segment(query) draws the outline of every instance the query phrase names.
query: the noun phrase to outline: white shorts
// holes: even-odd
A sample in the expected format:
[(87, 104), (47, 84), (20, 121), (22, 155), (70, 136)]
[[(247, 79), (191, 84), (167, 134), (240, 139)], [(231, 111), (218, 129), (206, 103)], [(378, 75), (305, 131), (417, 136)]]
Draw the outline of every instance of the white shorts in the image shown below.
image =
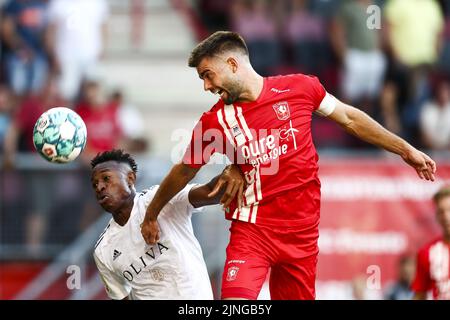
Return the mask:
[(345, 98), (351, 100), (356, 100), (365, 97), (373, 98), (378, 95), (386, 68), (386, 60), (382, 52), (377, 50), (373, 51), (364, 51), (353, 49), (349, 49), (346, 54), (344, 64), (344, 68), (342, 78), (342, 90)]

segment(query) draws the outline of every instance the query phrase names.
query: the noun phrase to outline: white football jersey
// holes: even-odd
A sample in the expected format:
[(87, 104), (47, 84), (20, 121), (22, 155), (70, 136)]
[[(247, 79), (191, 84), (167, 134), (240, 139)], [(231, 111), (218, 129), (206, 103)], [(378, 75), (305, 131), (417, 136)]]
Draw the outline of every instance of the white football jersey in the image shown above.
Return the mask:
[(134, 199), (134, 205), (127, 223), (122, 227), (112, 219), (101, 235), (95, 247), (94, 258), (105, 286), (108, 296), (112, 299), (122, 299), (127, 296), (133, 299), (213, 299), (213, 295), (210, 281), (200, 245), (193, 232), (191, 218), (194, 208), (189, 201), (188, 194), (193, 185), (188, 185), (173, 198), (162, 210), (157, 219), (160, 230), (160, 239), (156, 245), (147, 245), (142, 236), (140, 225), (143, 221), (147, 208), (154, 196), (159, 186), (155, 186), (136, 195)]

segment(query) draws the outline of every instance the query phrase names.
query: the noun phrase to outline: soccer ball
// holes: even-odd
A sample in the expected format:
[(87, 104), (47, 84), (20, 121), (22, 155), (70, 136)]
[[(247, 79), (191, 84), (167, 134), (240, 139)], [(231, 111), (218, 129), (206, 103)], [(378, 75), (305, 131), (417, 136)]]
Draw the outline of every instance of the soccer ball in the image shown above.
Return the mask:
[(87, 138), (87, 131), (85, 123), (79, 115), (71, 109), (63, 107), (56, 107), (50, 109), (41, 115), (34, 126), (33, 137), (33, 142), (36, 149), (41, 156), (49, 162), (64, 163), (70, 162), (76, 159), (85, 147)]

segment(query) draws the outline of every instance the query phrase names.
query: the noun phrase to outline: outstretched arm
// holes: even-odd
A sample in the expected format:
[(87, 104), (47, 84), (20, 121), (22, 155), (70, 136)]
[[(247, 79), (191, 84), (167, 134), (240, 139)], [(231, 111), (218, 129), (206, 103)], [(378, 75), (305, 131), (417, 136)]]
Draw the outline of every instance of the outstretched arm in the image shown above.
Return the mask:
[(147, 208), (144, 220), (141, 226), (141, 233), (145, 240), (149, 244), (155, 244), (159, 239), (159, 229), (156, 221), (159, 214), (163, 207), (194, 178), (199, 169), (200, 168), (193, 168), (180, 162), (179, 164), (174, 165), (168, 175), (164, 178), (154, 197)]
[[(208, 183), (191, 189), (189, 193), (189, 201), (195, 208), (203, 206), (212, 205), (222, 203), (226, 208), (233, 198), (235, 193), (237, 192), (238, 207), (241, 207), (241, 203), (245, 181), (240, 169), (235, 165), (231, 165), (226, 167), (222, 173), (214, 178)], [(226, 188), (221, 187), (226, 184)]]
[[(174, 166), (169, 173), (163, 180), (154, 197), (147, 208), (144, 220), (141, 226), (141, 233), (147, 244), (155, 244), (159, 239), (159, 228), (157, 222), (157, 217), (164, 206), (179, 192), (186, 186), (198, 172), (199, 168), (193, 168), (185, 164), (181, 163)], [(219, 192), (225, 184), (227, 189), (220, 196), (220, 202), (224, 207), (228, 207), (238, 191), (238, 205), (240, 208), (242, 201), (243, 187), (239, 180), (228, 174), (224, 174), (229, 168), (224, 170), (224, 172), (216, 181), (212, 181), (210, 186), (215, 182), (214, 188), (208, 192), (208, 196), (211, 197), (209, 204), (213, 204), (217, 203), (215, 197), (219, 197)], [(198, 200), (200, 202), (205, 200)]]
[(400, 155), (406, 163), (413, 167), (421, 179), (434, 181), (434, 175), (436, 171), (436, 164), (430, 157), (412, 146), (403, 139), (392, 133), (386, 129), (362, 111), (349, 105), (343, 103), (336, 99), (336, 109), (327, 117), (336, 122), (348, 132), (353, 135), (367, 142), (375, 145), (393, 153)]

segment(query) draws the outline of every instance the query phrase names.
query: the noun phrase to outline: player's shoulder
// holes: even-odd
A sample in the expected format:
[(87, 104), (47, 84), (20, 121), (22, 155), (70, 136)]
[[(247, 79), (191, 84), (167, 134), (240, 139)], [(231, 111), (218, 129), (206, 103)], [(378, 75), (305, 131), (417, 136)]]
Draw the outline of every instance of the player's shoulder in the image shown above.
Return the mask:
[(276, 93), (281, 93), (288, 89), (295, 92), (305, 92), (305, 89), (314, 89), (321, 85), (319, 80), (316, 76), (307, 74), (297, 73), (292, 74), (282, 75), (267, 77), (267, 78), (270, 89), (267, 89)]
[[(145, 206), (149, 205), (150, 201), (152, 200), (160, 186), (158, 185), (153, 185), (147, 189), (143, 189), (142, 191), (137, 193), (136, 196), (138, 201), (143, 200), (145, 204)], [(168, 204), (169, 206), (174, 204), (182, 199), (184, 200), (184, 199), (192, 187), (194, 185), (190, 184), (189, 184), (179, 192), (171, 199), (169, 200)]]
[(139, 197), (148, 197), (155, 194), (159, 188), (159, 185), (153, 185), (148, 188), (144, 189), (136, 194), (138, 198)]
[(102, 252), (107, 244), (107, 241), (104, 239), (108, 238), (112, 223), (112, 217), (111, 219), (107, 225), (101, 233), (98, 238), (94, 246), (94, 255), (98, 257), (99, 258), (101, 258), (102, 254)]
[(317, 76), (309, 74), (297, 73), (293, 73), (291, 74), (281, 75), (271, 76), (266, 78), (271, 82), (290, 82), (307, 81), (311, 81), (317, 79)]
[(152, 200), (156, 193), (159, 188), (159, 185), (153, 185), (148, 188), (146, 188), (141, 191), (136, 193), (135, 200), (135, 206), (137, 206), (139, 212), (140, 211), (145, 210)]

